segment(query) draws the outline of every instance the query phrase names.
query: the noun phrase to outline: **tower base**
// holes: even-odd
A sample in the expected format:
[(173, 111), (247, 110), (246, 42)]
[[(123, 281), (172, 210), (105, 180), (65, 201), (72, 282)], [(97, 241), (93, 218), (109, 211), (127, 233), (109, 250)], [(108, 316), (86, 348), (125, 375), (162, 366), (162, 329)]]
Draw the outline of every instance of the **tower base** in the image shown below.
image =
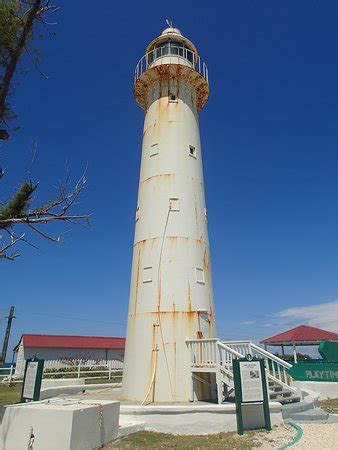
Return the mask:
[[(234, 403), (224, 404), (220, 405), (210, 403), (202, 402), (191, 404), (163, 404), (142, 406), (136, 405), (126, 405), (121, 402), (120, 415), (120, 420), (133, 423), (138, 422), (143, 424), (146, 431), (151, 431), (167, 433), (179, 435), (188, 435), (215, 434), (223, 432), (237, 431), (236, 412), (236, 407)], [(263, 411), (259, 411), (260, 405), (252, 404), (247, 406), (246, 422), (243, 427), (248, 430), (253, 429), (264, 428), (264, 416)], [(277, 402), (270, 402), (270, 407), (271, 425), (277, 425), (283, 423), (282, 412), (282, 405)]]

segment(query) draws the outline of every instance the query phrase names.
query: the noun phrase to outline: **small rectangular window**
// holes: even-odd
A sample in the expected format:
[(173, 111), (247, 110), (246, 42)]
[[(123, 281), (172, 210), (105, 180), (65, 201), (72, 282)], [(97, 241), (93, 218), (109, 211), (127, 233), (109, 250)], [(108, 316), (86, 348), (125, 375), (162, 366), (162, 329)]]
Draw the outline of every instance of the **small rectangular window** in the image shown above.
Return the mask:
[(196, 158), (196, 150), (195, 146), (189, 145), (189, 155), (195, 158)]
[(136, 211), (135, 217), (135, 221), (138, 221), (139, 219), (139, 206), (137, 206)]
[(208, 223), (208, 219), (207, 210), (208, 209), (204, 208), (204, 215), (206, 223)]
[(147, 266), (143, 268), (143, 283), (152, 282), (152, 266)]
[(179, 198), (170, 198), (169, 201), (169, 205), (170, 211), (180, 211), (180, 209)]
[(196, 282), (200, 284), (205, 284), (204, 271), (204, 269), (199, 267), (196, 267), (195, 270)]
[(177, 103), (178, 101), (177, 96), (174, 94), (169, 94), (169, 102), (173, 103)]
[(157, 155), (158, 155), (159, 152), (158, 143), (155, 143), (151, 145), (150, 150), (150, 154), (149, 152), (150, 157)]

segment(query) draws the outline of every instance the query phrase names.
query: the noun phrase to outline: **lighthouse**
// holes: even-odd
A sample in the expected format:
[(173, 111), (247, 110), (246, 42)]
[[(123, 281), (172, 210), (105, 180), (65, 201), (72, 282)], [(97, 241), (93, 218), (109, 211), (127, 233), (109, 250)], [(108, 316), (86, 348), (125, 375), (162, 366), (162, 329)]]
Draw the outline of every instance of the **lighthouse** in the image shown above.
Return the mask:
[[(199, 112), (207, 102), (209, 94), (208, 71), (194, 44), (181, 33), (179, 29), (170, 26), (149, 44), (144, 55), (136, 66), (134, 81), (134, 93), (137, 104), (145, 111), (138, 196), (135, 214), (135, 229), (122, 390), (122, 399), (144, 404), (163, 402), (185, 402), (191, 400), (191, 380), (189, 348), (186, 341), (190, 339), (212, 338), (216, 336), (208, 232), (207, 228), (208, 218), (205, 200), (201, 144), (199, 129)], [(199, 399), (210, 396), (203, 384)]]

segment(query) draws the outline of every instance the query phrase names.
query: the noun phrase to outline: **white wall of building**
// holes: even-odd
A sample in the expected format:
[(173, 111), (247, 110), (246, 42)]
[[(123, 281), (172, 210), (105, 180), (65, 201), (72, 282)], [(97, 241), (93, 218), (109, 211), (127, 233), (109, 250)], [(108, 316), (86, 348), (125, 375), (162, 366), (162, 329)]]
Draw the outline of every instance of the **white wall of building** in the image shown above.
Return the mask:
[[(46, 361), (63, 361), (67, 366), (67, 361), (78, 361), (82, 360), (84, 364), (88, 361), (98, 361), (98, 362), (115, 360), (120, 361), (124, 360), (124, 349), (109, 349), (107, 350), (103, 349), (69, 348), (35, 348), (33, 347), (25, 348), (21, 340), (17, 353), (16, 368), (16, 375), (21, 377), (24, 373), (25, 361), (35, 356)], [(56, 366), (61, 366), (57, 364)]]

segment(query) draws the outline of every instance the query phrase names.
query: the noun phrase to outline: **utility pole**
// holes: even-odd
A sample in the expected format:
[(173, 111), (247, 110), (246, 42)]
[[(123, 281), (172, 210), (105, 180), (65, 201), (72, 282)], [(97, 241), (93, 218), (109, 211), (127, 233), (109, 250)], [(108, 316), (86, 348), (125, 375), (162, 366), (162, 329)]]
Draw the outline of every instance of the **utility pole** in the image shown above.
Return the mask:
[(9, 316), (5, 317), (7, 318), (7, 325), (4, 337), (3, 346), (0, 361), (0, 366), (3, 366), (5, 362), (8, 346), (12, 322), (13, 318), (15, 318), (14, 313), (14, 306), (11, 306)]

